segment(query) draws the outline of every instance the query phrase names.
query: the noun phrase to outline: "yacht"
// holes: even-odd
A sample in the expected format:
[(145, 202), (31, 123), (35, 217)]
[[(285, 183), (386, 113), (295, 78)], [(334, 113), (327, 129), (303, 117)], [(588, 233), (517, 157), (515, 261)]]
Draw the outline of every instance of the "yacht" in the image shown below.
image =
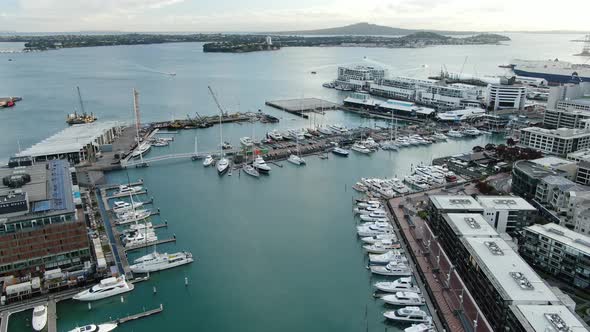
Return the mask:
[(372, 150), (376, 150), (379, 146), (379, 145), (377, 142), (376, 143), (372, 137), (368, 137), (366, 140), (359, 142), (367, 148)]
[(141, 257), (134, 261), (134, 264), (130, 266), (130, 270), (134, 273), (149, 273), (163, 270), (183, 265), (188, 264), (193, 262), (192, 254), (189, 252), (179, 252), (171, 254), (154, 252), (152, 253)]
[(254, 141), (249, 137), (242, 137), (241, 139), (240, 137), (240, 142), (243, 147), (248, 148), (253, 146), (254, 145)]
[(147, 142), (143, 142), (138, 146), (136, 150), (133, 151), (132, 156), (133, 158), (137, 158), (142, 156), (146, 154), (151, 148), (151, 144)]
[(419, 293), (421, 292), (420, 288), (413, 283), (411, 277), (403, 277), (391, 282), (378, 282), (374, 284), (377, 289), (384, 292), (394, 293), (397, 292), (408, 292)]
[(404, 332), (436, 332), (431, 320), (427, 323), (413, 324), (409, 327), (404, 329)]
[(146, 229), (145, 231), (133, 231), (125, 235), (122, 240), (124, 244), (125, 248), (132, 248), (137, 246), (150, 244), (158, 241), (158, 238), (154, 231)]
[(386, 311), (383, 315), (388, 319), (396, 321), (407, 322), (420, 323), (424, 323), (428, 322), (431, 318), (426, 312), (422, 310), (418, 307), (412, 306), (407, 306), (400, 309), (390, 311)]
[(447, 133), (446, 136), (454, 138), (459, 138), (463, 137), (463, 134), (461, 132), (450, 129)]
[(368, 223), (363, 225), (357, 226), (357, 234), (362, 237), (373, 236), (382, 234), (393, 233), (393, 229), (391, 225), (388, 223)]
[(260, 175), (260, 174), (256, 168), (251, 165), (248, 164), (243, 167), (243, 170), (245, 173), (254, 177), (259, 177)]
[(341, 156), (347, 157), (349, 155), (350, 151), (339, 147), (336, 147), (331, 151), (335, 154)]
[(118, 225), (124, 225), (126, 224), (138, 222), (143, 220), (147, 218), (151, 215), (151, 211), (149, 210), (136, 210), (131, 212), (118, 215), (118, 219), (115, 223)]
[(290, 138), (296, 140), (304, 140), (305, 138), (305, 133), (303, 130), (299, 129), (289, 129), (288, 132)]
[(216, 164), (217, 171), (220, 176), (223, 175), (228, 171), (230, 166), (229, 163), (228, 159), (224, 157), (222, 157)]
[(362, 192), (366, 192), (368, 189), (365, 185), (359, 182), (356, 182), (352, 187), (355, 191)]
[(130, 225), (128, 230), (126, 230), (122, 233), (126, 234), (130, 233), (134, 231), (138, 231), (153, 230), (153, 224), (150, 222), (146, 222), (144, 223), (138, 223)]
[(255, 159), (252, 165), (255, 169), (257, 169), (260, 173), (267, 174), (271, 171), (271, 167), (267, 165), (264, 159), (259, 155), (255, 158)]
[(381, 298), (386, 303), (393, 305), (424, 305), (424, 298), (420, 294), (409, 292), (397, 292), (394, 294), (386, 295)]
[(32, 320), (32, 324), (33, 330), (38, 331), (40, 331), (44, 329), (47, 323), (47, 306), (45, 305), (42, 305), (34, 307), (33, 311)]
[(333, 135), (334, 133), (330, 128), (321, 126), (317, 129), (321, 134), (326, 135)]
[(352, 145), (351, 150), (356, 151), (360, 153), (366, 154), (370, 154), (372, 151), (360, 143), (357, 142)]
[(363, 250), (364, 249), (369, 253), (377, 254), (381, 254), (385, 253), (390, 250), (394, 249), (398, 249), (400, 248), (400, 244), (391, 240), (382, 240), (384, 241), (380, 241), (373, 244), (368, 244), (363, 246)]
[(136, 194), (142, 190), (143, 188), (140, 186), (134, 186), (120, 185), (117, 192), (115, 194), (116, 196), (120, 196), (127, 195)]
[(305, 160), (297, 155), (293, 154), (291, 154), (288, 159), (288, 161), (296, 165), (304, 165), (306, 164)]
[(397, 262), (391, 262), (384, 266), (370, 266), (371, 272), (375, 274), (387, 276), (412, 276), (412, 270), (405, 263)]
[(348, 128), (340, 124), (336, 124), (329, 126), (330, 129), (336, 132), (343, 134), (348, 132)]
[(369, 254), (369, 261), (371, 265), (386, 265), (390, 263), (390, 262), (405, 263), (408, 261), (407, 259), (400, 249), (395, 249), (386, 252), (382, 254)]
[(374, 244), (374, 243), (386, 240), (397, 241), (397, 236), (394, 234), (382, 234), (373, 236), (368, 237), (364, 237), (360, 240), (365, 243)]
[(133, 202), (131, 203), (123, 201), (115, 201), (113, 205), (113, 210), (115, 213), (119, 213), (129, 211), (140, 207), (144, 205), (144, 203), (142, 202)]
[(399, 147), (398, 146), (395, 141), (388, 140), (390, 141), (385, 141), (380, 144), (381, 148), (381, 149), (386, 150), (398, 150)]
[(362, 208), (356, 208), (353, 210), (355, 213), (356, 214), (367, 215), (372, 213), (376, 211), (382, 213), (380, 212), (384, 212), (384, 211), (380, 204), (376, 205), (373, 205)]
[(207, 167), (211, 166), (214, 162), (215, 161), (212, 155), (207, 155), (203, 162), (203, 166), (206, 167)]
[(100, 282), (89, 289), (80, 292), (73, 296), (73, 300), (86, 301), (93, 301), (102, 299), (121, 294), (132, 291), (134, 289), (134, 285), (132, 283), (128, 283), (125, 279), (125, 276), (121, 276), (119, 277), (112, 277), (101, 280)]
[(360, 217), (361, 221), (368, 222), (387, 222), (390, 220), (389, 219), (385, 214), (377, 213), (372, 213), (368, 215), (361, 214)]
[(445, 141), (449, 138), (447, 136), (441, 133), (435, 133), (432, 137), (434, 140), (439, 141)]
[(469, 136), (473, 137), (478, 136), (484, 133), (475, 128), (468, 128), (463, 131), (463, 133), (465, 136)]
[(279, 131), (275, 129), (268, 133), (268, 137), (275, 141), (279, 141), (283, 140), (283, 136), (282, 135)]
[(117, 324), (115, 323), (103, 323), (105, 324), (100, 324), (98, 325), (92, 324), (80, 327), (76, 327), (75, 329), (68, 331), (71, 332), (109, 332), (117, 328)]
[(378, 200), (369, 200), (365, 202), (361, 202), (357, 203), (357, 206), (360, 208), (366, 208), (370, 206), (380, 206), (381, 202)]

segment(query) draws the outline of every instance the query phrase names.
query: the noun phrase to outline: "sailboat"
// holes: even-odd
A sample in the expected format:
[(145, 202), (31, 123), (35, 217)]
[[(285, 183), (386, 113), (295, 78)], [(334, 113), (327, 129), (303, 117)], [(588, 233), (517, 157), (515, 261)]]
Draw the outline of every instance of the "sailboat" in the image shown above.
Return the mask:
[(297, 154), (291, 154), (288, 159), (288, 161), (296, 165), (305, 165), (306, 163), (304, 159), (300, 157), (300, 153), (298, 140), (298, 136), (296, 136), (296, 142), (297, 150)]
[(220, 112), (219, 116), (220, 138), (220, 158), (216, 165), (218, 174), (223, 175), (228, 171), (229, 167), (229, 162), (227, 158), (225, 158), (224, 149), (224, 145), (222, 129), (222, 124), (223, 110), (213, 91), (209, 85), (208, 87), (209, 91), (217, 106)]
[[(391, 114), (391, 119), (390, 136), (389, 140), (381, 143), (381, 148), (384, 150), (398, 150), (398, 146), (395, 142), (393, 135), (393, 132), (392, 127), (394, 126), (393, 121), (394, 123), (394, 114), (392, 109)], [(397, 137), (397, 117), (395, 120), (395, 125), (396, 135)]]
[(143, 155), (147, 153), (151, 148), (151, 144), (148, 142), (140, 142), (139, 131), (140, 124), (139, 121), (139, 105), (138, 101), (139, 93), (137, 90), (133, 89), (134, 99), (134, 110), (136, 121), (136, 130), (137, 148), (133, 152), (131, 157), (135, 158), (139, 157), (141, 159), (141, 163), (144, 164), (143, 159)]

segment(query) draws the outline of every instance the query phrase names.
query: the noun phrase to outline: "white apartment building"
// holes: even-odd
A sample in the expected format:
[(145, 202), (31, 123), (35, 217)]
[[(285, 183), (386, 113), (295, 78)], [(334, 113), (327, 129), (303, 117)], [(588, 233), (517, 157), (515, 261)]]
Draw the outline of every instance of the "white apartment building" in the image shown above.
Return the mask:
[(507, 109), (516, 109), (521, 110), (525, 107), (526, 93), (526, 86), (519, 84), (489, 84), (486, 93), (486, 104), (488, 108), (492, 110)]
[(349, 87), (355, 89), (369, 88), (369, 83), (376, 80), (380, 80), (384, 78), (386, 74), (386, 70), (382, 68), (369, 66), (357, 65), (355, 66), (344, 66), (338, 67), (338, 76), (335, 82), (336, 85), (344, 87)]
[(483, 216), (486, 221), (500, 233), (507, 233), (511, 235), (515, 235), (524, 227), (532, 224), (536, 211), (534, 207), (523, 198), (514, 196), (486, 196), (480, 195), (475, 198), (483, 208)]

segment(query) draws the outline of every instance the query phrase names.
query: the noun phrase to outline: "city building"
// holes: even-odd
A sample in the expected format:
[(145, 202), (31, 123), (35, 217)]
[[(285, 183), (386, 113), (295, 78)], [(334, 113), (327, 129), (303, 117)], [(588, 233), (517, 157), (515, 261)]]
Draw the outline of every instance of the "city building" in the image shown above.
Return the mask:
[(543, 121), (543, 127), (549, 129), (567, 128), (572, 129), (582, 129), (586, 127), (586, 121), (590, 119), (590, 110), (574, 110), (552, 109), (546, 109), (544, 114)]
[(507, 330), (517, 332), (536, 332), (553, 331), (582, 332), (590, 330), (590, 327), (586, 324), (565, 305), (514, 305), (510, 307), (510, 320), (507, 321)]
[(337, 86), (359, 90), (364, 89), (369, 87), (369, 83), (374, 81), (383, 79), (386, 74), (386, 70), (382, 68), (359, 65), (353, 66), (344, 66), (338, 67), (338, 75), (336, 81), (334, 82)]
[(547, 176), (540, 181), (538, 185), (534, 201), (544, 217), (553, 223), (572, 228), (579, 232), (585, 233), (590, 231), (590, 228), (586, 226), (589, 222), (588, 215), (590, 208), (590, 187), (578, 184), (568, 179), (558, 176)]
[(436, 80), (424, 79), (418, 79), (406, 77), (395, 77), (391, 78), (378, 80), (371, 82), (369, 92), (374, 95), (388, 98), (405, 100), (410, 101), (416, 101), (416, 94), (418, 90), (425, 90), (429, 86), (436, 84)]
[(433, 116), (436, 111), (432, 108), (425, 107), (419, 106), (412, 102), (395, 100), (390, 99), (385, 102), (382, 102), (377, 105), (377, 110), (388, 113), (392, 112), (397, 115), (409, 117), (428, 118)]
[(466, 89), (436, 84), (431, 84), (423, 90), (417, 91), (416, 96), (416, 101), (422, 104), (428, 105), (436, 108), (440, 111), (446, 111), (460, 109), (462, 106), (462, 101), (468, 99), (468, 93)]
[(533, 127), (520, 129), (520, 146), (532, 148), (546, 153), (565, 157), (569, 153), (584, 149), (590, 148), (590, 129), (569, 129), (565, 128), (553, 129), (548, 129)]
[(511, 81), (503, 84), (502, 83), (488, 84), (486, 92), (486, 105), (489, 110), (510, 109), (522, 110), (524, 108), (526, 99), (526, 86), (522, 84), (516, 84)]
[[(568, 106), (569, 101), (580, 99), (590, 94), (590, 82), (582, 82), (578, 83), (569, 83), (563, 84), (556, 86), (552, 86), (550, 89), (547, 104), (547, 109), (558, 109), (568, 110), (564, 107)], [(560, 101), (562, 103), (560, 107), (559, 105)], [(572, 108), (576, 108), (575, 104)], [(578, 109), (584, 109), (583, 107)]]
[(54, 160), (46, 163), (38, 163), (28, 167), (0, 168), (0, 177), (3, 181), (0, 185), (0, 276), (10, 274), (23, 274), (42, 271), (46, 269), (61, 268), (68, 269), (79, 268), (92, 259), (85, 221), (81, 210), (76, 210), (70, 166), (66, 160)]
[(488, 223), (499, 233), (506, 233), (513, 237), (517, 237), (521, 232), (523, 227), (527, 226), (533, 223), (537, 210), (529, 203), (524, 199), (520, 197), (510, 196), (489, 196), (479, 195), (475, 198), (483, 208), (483, 216)]
[(524, 238), (519, 250), (522, 256), (526, 259), (533, 265), (554, 276), (566, 282), (581, 288), (590, 288), (590, 237), (576, 232), (561, 226), (550, 223), (543, 225), (535, 224), (524, 229)]
[(31, 157), (35, 162), (57, 159), (64, 159), (73, 164), (77, 164), (83, 161), (95, 159), (97, 154), (103, 146), (111, 144), (117, 136), (121, 134), (122, 129), (119, 122), (109, 121), (86, 124), (73, 125), (68, 127), (48, 138), (17, 154), (16, 157)]
[(431, 227), (436, 234), (438, 234), (440, 225), (443, 221), (443, 215), (449, 213), (471, 213), (482, 214), (484, 210), (480, 203), (471, 196), (463, 195), (428, 195), (429, 203), (428, 208), (429, 216), (429, 220)]
[(575, 162), (569, 161), (564, 159), (553, 157), (547, 157), (534, 160), (521, 160), (514, 162), (512, 170), (512, 190), (513, 194), (517, 195), (529, 200), (535, 198), (537, 190), (537, 186), (542, 179), (548, 176), (558, 176), (566, 178), (570, 180), (574, 178), (577, 167)]

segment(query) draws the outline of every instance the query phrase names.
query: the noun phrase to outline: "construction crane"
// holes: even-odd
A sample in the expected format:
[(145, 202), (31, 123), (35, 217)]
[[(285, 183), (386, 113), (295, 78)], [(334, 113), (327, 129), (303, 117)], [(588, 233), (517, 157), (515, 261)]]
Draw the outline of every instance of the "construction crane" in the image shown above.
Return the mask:
[(224, 111), (214, 92), (210, 86), (208, 86), (209, 91), (215, 103), (221, 114), (220, 116), (227, 116), (227, 112)]

